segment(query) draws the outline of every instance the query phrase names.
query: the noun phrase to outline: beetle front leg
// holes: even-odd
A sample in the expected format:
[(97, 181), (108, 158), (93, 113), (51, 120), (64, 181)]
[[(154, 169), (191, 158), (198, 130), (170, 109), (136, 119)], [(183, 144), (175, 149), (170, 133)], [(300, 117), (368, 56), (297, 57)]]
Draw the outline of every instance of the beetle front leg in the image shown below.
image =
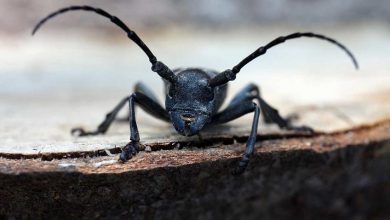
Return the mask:
[(257, 134), (257, 130), (260, 112), (260, 108), (255, 104), (253, 102), (254, 106), (254, 116), (252, 124), (251, 132), (249, 136), (246, 144), (246, 148), (243, 156), (239, 163), (238, 167), (234, 170), (233, 174), (239, 174), (243, 173), (246, 169), (248, 165), (250, 158), (253, 154), (254, 150), (254, 146), (256, 142)]
[(248, 165), (250, 158), (253, 154), (257, 136), (257, 129), (259, 120), (260, 112), (260, 107), (256, 104), (250, 101), (242, 101), (228, 106), (226, 109), (219, 113), (214, 116), (211, 123), (214, 124), (219, 124), (234, 120), (250, 112), (254, 112), (254, 117), (253, 119), (251, 131), (246, 144), (246, 148), (241, 160), (240, 161), (238, 167), (232, 172), (235, 174), (240, 174), (244, 172)]
[(160, 104), (156, 103), (153, 99), (139, 92), (135, 92), (130, 96), (128, 100), (129, 104), (129, 114), (130, 136), (130, 142), (123, 148), (119, 159), (124, 162), (130, 159), (138, 153), (144, 147), (140, 143), (139, 133), (136, 121), (135, 112), (135, 104), (137, 104), (143, 109), (147, 112), (155, 116), (163, 119), (167, 119), (168, 113), (162, 108)]
[(141, 150), (140, 139), (137, 125), (135, 115), (135, 104), (136, 94), (138, 93), (133, 93), (129, 98), (129, 115), (130, 135), (130, 142), (123, 148), (119, 159), (123, 162), (125, 162), (130, 159), (134, 156)]

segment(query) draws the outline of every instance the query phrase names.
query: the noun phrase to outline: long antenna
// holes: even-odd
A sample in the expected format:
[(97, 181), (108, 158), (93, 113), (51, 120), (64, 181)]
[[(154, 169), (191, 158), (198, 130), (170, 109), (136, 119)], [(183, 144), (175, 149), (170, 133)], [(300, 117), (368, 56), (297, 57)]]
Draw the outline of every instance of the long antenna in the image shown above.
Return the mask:
[(50, 14), (41, 20), (39, 22), (33, 29), (32, 35), (34, 35), (45, 22), (54, 17), (60, 14), (70, 11), (74, 11), (78, 10), (94, 12), (100, 15), (110, 19), (110, 21), (118, 26), (127, 33), (128, 38), (134, 42), (145, 52), (148, 57), (150, 62), (152, 65), (152, 71), (156, 72), (163, 78), (171, 82), (175, 82), (175, 75), (170, 69), (170, 68), (163, 63), (157, 60), (155, 56), (146, 45), (139, 37), (136, 33), (129, 28), (118, 18), (99, 8), (95, 8), (90, 6), (72, 6), (60, 9)]
[(139, 37), (136, 33), (129, 28), (118, 18), (99, 8), (95, 8), (90, 6), (72, 6), (60, 9), (50, 14), (41, 20), (39, 22), (34, 28), (32, 34), (33, 35), (37, 32), (42, 25), (50, 19), (60, 14), (70, 11), (74, 11), (78, 10), (94, 12), (107, 18), (111, 20), (110, 21), (118, 26), (127, 33), (128, 38), (135, 42), (146, 54), (148, 57), (150, 62), (153, 64), (157, 62), (157, 58), (154, 55), (141, 39)]
[(231, 69), (226, 70), (216, 76), (210, 80), (209, 85), (212, 87), (218, 86), (227, 83), (227, 82), (235, 79), (237, 73), (247, 64), (258, 57), (266, 53), (268, 49), (280, 44), (284, 43), (285, 41), (297, 38), (304, 37), (308, 37), (315, 38), (328, 41), (329, 42), (336, 45), (344, 51), (351, 58), (354, 65), (357, 70), (359, 67), (358, 63), (353, 54), (343, 45), (337, 41), (333, 39), (323, 35), (307, 32), (303, 33), (299, 33), (294, 33), (286, 36), (282, 36), (275, 39), (266, 45), (258, 48), (258, 49), (245, 58), (239, 63)]

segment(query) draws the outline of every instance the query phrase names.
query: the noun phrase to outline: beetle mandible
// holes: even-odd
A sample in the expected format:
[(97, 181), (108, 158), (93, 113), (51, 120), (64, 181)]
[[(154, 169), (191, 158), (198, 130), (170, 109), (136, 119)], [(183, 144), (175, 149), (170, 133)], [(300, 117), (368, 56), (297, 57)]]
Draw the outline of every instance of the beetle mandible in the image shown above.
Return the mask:
[(268, 104), (261, 96), (258, 88), (255, 84), (250, 84), (240, 91), (232, 100), (224, 110), (219, 110), (226, 96), (228, 82), (233, 81), (242, 68), (251, 61), (264, 54), (271, 48), (292, 39), (303, 37), (315, 38), (327, 41), (341, 48), (352, 60), (357, 70), (358, 64), (354, 56), (344, 45), (333, 39), (323, 35), (308, 32), (300, 33), (299, 32), (284, 36), (280, 36), (264, 46), (261, 46), (231, 69), (220, 72), (209, 69), (191, 68), (180, 68), (171, 70), (167, 65), (160, 61), (156, 57), (135, 32), (130, 29), (118, 18), (101, 9), (88, 6), (70, 6), (51, 13), (37, 24), (32, 33), (33, 34), (47, 21), (57, 15), (70, 11), (80, 10), (94, 12), (109, 19), (126, 32), (127, 36), (143, 50), (148, 57), (151, 64), (151, 70), (159, 75), (165, 83), (165, 109), (159, 102), (153, 92), (140, 82), (135, 86), (135, 90), (131, 95), (126, 97), (111, 111), (107, 114), (103, 122), (93, 131), (86, 131), (81, 128), (72, 129), (72, 133), (81, 136), (104, 134), (116, 117), (119, 111), (128, 103), (129, 107), (130, 141), (122, 150), (119, 159), (124, 162), (130, 159), (138, 153), (141, 148), (140, 139), (134, 110), (137, 105), (156, 118), (172, 123), (177, 132), (188, 137), (197, 134), (205, 127), (228, 122), (250, 113), (254, 113), (251, 131), (247, 141), (245, 151), (234, 173), (240, 173), (244, 172), (254, 151), (260, 114), (261, 111), (266, 123), (276, 123), (281, 129), (295, 130), (309, 132), (315, 132), (308, 126), (293, 126), (289, 120), (280, 116), (277, 110)]

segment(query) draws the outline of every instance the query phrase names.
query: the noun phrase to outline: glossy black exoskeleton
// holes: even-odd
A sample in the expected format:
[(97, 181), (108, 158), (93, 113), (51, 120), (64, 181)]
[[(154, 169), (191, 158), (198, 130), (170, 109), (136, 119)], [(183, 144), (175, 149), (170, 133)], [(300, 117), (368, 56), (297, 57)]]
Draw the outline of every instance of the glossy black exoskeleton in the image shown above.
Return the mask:
[(128, 38), (135, 42), (147, 55), (152, 66), (152, 71), (156, 72), (165, 81), (166, 93), (165, 109), (159, 102), (151, 90), (141, 83), (136, 84), (134, 93), (124, 99), (110, 112), (106, 116), (105, 120), (93, 131), (86, 131), (81, 128), (75, 128), (71, 132), (80, 136), (104, 134), (116, 117), (118, 112), (128, 103), (129, 107), (130, 141), (122, 150), (120, 160), (125, 162), (137, 154), (141, 147), (134, 109), (136, 104), (147, 112), (157, 118), (172, 123), (177, 132), (186, 136), (191, 136), (199, 133), (204, 127), (228, 122), (254, 111), (254, 115), (251, 132), (247, 141), (246, 150), (234, 173), (242, 173), (246, 168), (253, 153), (256, 140), (259, 117), (262, 111), (265, 123), (276, 123), (280, 128), (308, 132), (314, 132), (311, 128), (305, 126), (297, 127), (291, 125), (290, 121), (280, 116), (277, 110), (270, 106), (260, 95), (258, 87), (251, 83), (238, 93), (224, 110), (219, 110), (226, 96), (228, 82), (234, 80), (240, 69), (256, 58), (264, 54), (272, 47), (294, 38), (305, 37), (315, 38), (327, 41), (338, 46), (349, 55), (357, 69), (358, 67), (357, 61), (349, 50), (337, 41), (326, 36), (308, 32), (302, 33), (295, 33), (277, 38), (264, 46), (260, 47), (231, 69), (220, 72), (206, 69), (190, 68), (172, 70), (163, 63), (159, 61), (134, 31), (130, 30), (121, 20), (101, 9), (88, 6), (72, 6), (56, 11), (43, 19), (34, 27), (33, 34), (48, 20), (57, 15), (68, 11), (81, 10), (94, 12), (109, 19), (127, 33)]

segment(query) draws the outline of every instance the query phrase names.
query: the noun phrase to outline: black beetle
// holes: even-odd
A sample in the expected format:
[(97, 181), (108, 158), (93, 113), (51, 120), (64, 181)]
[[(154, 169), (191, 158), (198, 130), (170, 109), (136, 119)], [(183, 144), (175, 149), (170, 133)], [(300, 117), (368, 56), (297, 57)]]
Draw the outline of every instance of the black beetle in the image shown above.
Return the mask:
[(295, 33), (277, 38), (264, 46), (260, 47), (231, 69), (220, 72), (208, 69), (192, 68), (181, 68), (172, 70), (163, 63), (158, 60), (136, 33), (128, 28), (121, 20), (101, 9), (88, 6), (71, 6), (52, 13), (40, 21), (33, 30), (33, 34), (48, 20), (55, 16), (68, 11), (81, 10), (94, 12), (109, 19), (127, 33), (128, 38), (135, 42), (147, 55), (152, 66), (152, 70), (164, 79), (166, 96), (165, 109), (161, 106), (155, 95), (143, 83), (138, 83), (135, 88), (135, 92), (121, 101), (112, 111), (107, 114), (105, 119), (95, 131), (86, 131), (81, 128), (72, 129), (72, 133), (80, 136), (104, 134), (116, 117), (119, 111), (127, 102), (129, 105), (130, 142), (124, 147), (119, 159), (124, 162), (136, 155), (141, 148), (139, 135), (134, 110), (136, 104), (155, 117), (167, 122), (171, 122), (178, 133), (187, 136), (198, 134), (204, 127), (228, 122), (238, 118), (248, 113), (254, 112), (254, 115), (251, 132), (247, 141), (245, 152), (235, 173), (242, 173), (246, 168), (253, 153), (256, 140), (258, 123), (260, 112), (262, 112), (266, 123), (276, 123), (280, 128), (310, 132), (314, 131), (306, 126), (297, 127), (291, 125), (290, 121), (280, 116), (277, 110), (270, 106), (260, 95), (258, 87), (253, 84), (247, 86), (235, 96), (226, 109), (218, 111), (226, 96), (228, 82), (233, 81), (244, 66), (256, 58), (264, 54), (272, 47), (291, 39), (302, 37), (310, 37), (325, 40), (338, 46), (351, 58), (356, 68), (358, 68), (358, 63), (350, 51), (340, 43), (333, 39), (326, 36), (308, 32), (302, 33)]

